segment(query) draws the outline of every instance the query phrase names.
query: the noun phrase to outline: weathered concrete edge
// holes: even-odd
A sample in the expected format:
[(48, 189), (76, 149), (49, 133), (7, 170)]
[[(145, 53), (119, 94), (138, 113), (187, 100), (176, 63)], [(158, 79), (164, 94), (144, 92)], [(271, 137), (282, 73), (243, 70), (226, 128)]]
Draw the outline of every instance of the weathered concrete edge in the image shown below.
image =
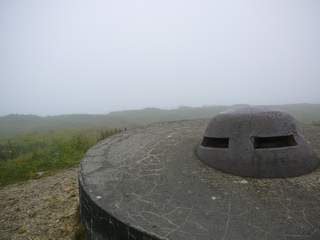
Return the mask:
[(86, 239), (91, 240), (114, 239), (120, 239), (118, 240), (127, 239), (133, 239), (156, 240), (162, 240), (162, 239), (135, 228), (120, 221), (97, 205), (90, 197), (86, 192), (84, 188), (81, 184), (81, 180), (79, 178), (79, 187), (80, 209), (81, 222), (86, 230)]
[[(90, 154), (86, 154), (84, 158), (81, 160), (78, 178), (79, 192), (80, 216), (80, 220), (86, 231), (86, 239), (91, 240), (120, 239), (118, 240), (132, 239), (155, 240), (165, 240), (165, 239), (147, 232), (142, 229), (138, 229), (130, 225), (119, 220), (110, 213), (109, 213), (102, 208), (92, 199), (88, 193), (89, 189), (86, 186), (83, 176), (82, 162), (91, 156)], [(96, 145), (89, 149), (87, 153), (91, 152), (100, 145), (112, 145), (113, 141), (114, 140), (124, 135), (121, 133), (113, 136), (107, 139), (103, 140)], [(136, 128), (137, 130), (142, 128)]]

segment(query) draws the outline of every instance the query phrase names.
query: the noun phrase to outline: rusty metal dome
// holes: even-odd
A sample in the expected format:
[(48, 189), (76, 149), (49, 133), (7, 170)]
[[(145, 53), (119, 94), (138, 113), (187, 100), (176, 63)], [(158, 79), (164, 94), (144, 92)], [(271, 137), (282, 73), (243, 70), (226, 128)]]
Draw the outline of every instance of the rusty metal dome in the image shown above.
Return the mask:
[(290, 177), (302, 175), (310, 172), (319, 165), (319, 160), (316, 155), (311, 149), (297, 126), (294, 118), (286, 113), (279, 111), (262, 108), (247, 106), (237, 107), (222, 113), (213, 118), (206, 129), (203, 139), (197, 150), (198, 157), (205, 163), (210, 166), (225, 172), (241, 176), (245, 176), (263, 178)]

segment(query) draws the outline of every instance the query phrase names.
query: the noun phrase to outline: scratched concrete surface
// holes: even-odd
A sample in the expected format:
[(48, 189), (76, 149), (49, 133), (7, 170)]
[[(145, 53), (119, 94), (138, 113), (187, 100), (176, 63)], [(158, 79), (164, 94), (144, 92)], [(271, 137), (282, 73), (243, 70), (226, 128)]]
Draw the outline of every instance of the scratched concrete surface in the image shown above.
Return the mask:
[[(166, 123), (160, 123), (145, 128), (135, 129), (119, 134), (98, 144), (91, 149), (81, 163), (80, 178), (80, 184), (93, 203), (119, 221), (156, 239), (196, 239), (247, 240), (252, 239), (266, 240), (270, 239), (285, 240), (320, 240), (320, 169), (316, 170), (310, 174), (298, 177), (285, 179), (262, 179), (244, 178), (223, 173), (207, 166), (196, 157), (195, 150), (201, 139), (208, 122), (207, 120), (195, 120)], [(319, 155), (320, 145), (320, 128), (309, 125), (303, 127), (306, 138)]]

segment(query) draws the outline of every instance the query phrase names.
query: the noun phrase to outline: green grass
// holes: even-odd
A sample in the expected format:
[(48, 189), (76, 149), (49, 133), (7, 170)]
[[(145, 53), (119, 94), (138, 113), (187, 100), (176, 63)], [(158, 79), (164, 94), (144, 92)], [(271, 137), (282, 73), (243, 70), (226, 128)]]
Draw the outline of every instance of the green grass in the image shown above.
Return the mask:
[(119, 132), (120, 131), (115, 129), (113, 130), (75, 130), (53, 131), (45, 133), (33, 133), (21, 135), (8, 139), (0, 141), (0, 186), (2, 186), (42, 176), (48, 175), (60, 169), (68, 168), (77, 165), (86, 151), (100, 140)]
[[(181, 107), (177, 109), (170, 110), (166, 110), (151, 108), (138, 110), (115, 112), (104, 115), (69, 115), (42, 117), (31, 115), (11, 115), (0, 117), (0, 186), (38, 177), (40, 175), (48, 175), (60, 169), (67, 168), (78, 164), (84, 153), (99, 140), (109, 136), (118, 131), (116, 130), (95, 130), (102, 129), (106, 126), (113, 128), (119, 128), (141, 126), (155, 122), (183, 120), (181, 119), (211, 118), (219, 112), (227, 109), (227, 106), (207, 106), (205, 107)], [(274, 107), (288, 112), (294, 116), (299, 121), (306, 123), (312, 123), (316, 126), (320, 126), (320, 104), (292, 104), (290, 105), (280, 105)]]

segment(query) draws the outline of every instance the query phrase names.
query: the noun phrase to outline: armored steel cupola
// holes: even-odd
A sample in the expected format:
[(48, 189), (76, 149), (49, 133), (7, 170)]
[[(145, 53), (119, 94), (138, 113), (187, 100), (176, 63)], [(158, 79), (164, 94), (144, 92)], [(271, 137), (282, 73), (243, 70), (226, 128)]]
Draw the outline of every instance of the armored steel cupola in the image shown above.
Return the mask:
[(310, 172), (317, 167), (320, 161), (304, 139), (301, 132), (297, 127), (295, 119), (286, 113), (265, 108), (247, 107), (238, 107), (220, 114), (213, 118), (208, 125), (201, 143), (197, 149), (197, 153), (200, 159), (208, 165), (219, 170), (241, 176), (246, 176), (262, 178), (289, 177), (302, 175)]

